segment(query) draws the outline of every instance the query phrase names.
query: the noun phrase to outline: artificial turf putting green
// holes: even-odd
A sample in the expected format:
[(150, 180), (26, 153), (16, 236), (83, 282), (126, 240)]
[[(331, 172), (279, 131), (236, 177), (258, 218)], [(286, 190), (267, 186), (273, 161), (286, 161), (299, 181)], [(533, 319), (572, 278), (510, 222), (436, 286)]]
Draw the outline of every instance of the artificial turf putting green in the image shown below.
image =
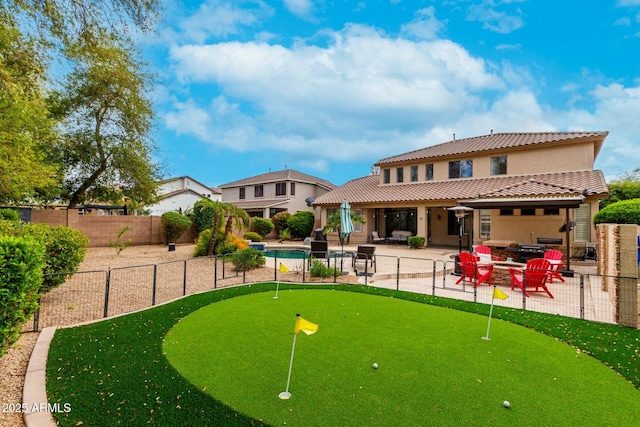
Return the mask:
[[(640, 417), (640, 392), (600, 362), (555, 339), (503, 321), (493, 320), (489, 341), (482, 340), (487, 324), (487, 317), (397, 299), (330, 290), (286, 290), (274, 301), (272, 293), (257, 293), (216, 303), (194, 312), (175, 325), (165, 337), (163, 349), (169, 362), (196, 387), (239, 412), (272, 425), (318, 426), (513, 425), (633, 425)], [(293, 338), (292, 332), (296, 311), (321, 327), (315, 335), (298, 335), (290, 388), (291, 400), (283, 401), (277, 397), (285, 388)], [(502, 408), (503, 400), (511, 401), (511, 409)], [(372, 369), (374, 361), (381, 367)]]

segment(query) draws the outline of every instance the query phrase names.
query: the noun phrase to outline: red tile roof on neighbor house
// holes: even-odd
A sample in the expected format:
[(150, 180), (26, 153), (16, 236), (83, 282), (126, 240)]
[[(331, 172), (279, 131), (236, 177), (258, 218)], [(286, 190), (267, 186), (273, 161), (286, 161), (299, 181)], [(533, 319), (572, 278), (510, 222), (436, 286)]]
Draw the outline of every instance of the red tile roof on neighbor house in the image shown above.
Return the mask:
[(345, 198), (352, 204), (360, 204), (431, 201), (454, 201), (484, 198), (528, 197), (538, 197), (562, 195), (581, 195), (587, 190), (594, 195), (605, 195), (609, 193), (602, 171), (584, 171), (538, 174), (519, 176), (504, 176), (411, 183), (380, 185), (380, 175), (373, 175), (353, 180), (315, 199), (314, 205), (339, 205)]
[(580, 142), (586, 140), (595, 140), (595, 157), (598, 153), (608, 132), (595, 132), (552, 132), (530, 133), (493, 133), (486, 135), (450, 141), (390, 157), (379, 160), (375, 165), (380, 166), (396, 163), (432, 158), (439, 158), (449, 156), (457, 156), (467, 154), (529, 146), (539, 144)]
[(220, 189), (249, 185), (253, 185), (265, 183), (269, 183), (288, 180), (291, 181), (315, 184), (330, 190), (336, 188), (336, 186), (327, 180), (322, 179), (290, 169), (286, 169), (280, 171), (270, 172), (258, 175), (228, 183), (219, 186)]

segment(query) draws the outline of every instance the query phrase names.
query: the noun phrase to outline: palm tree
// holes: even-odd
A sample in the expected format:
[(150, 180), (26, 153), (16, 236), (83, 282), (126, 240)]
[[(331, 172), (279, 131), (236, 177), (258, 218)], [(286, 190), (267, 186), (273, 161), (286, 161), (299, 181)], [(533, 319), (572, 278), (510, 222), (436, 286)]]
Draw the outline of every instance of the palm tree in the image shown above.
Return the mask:
[(234, 223), (237, 229), (241, 230), (243, 226), (248, 227), (250, 223), (250, 219), (246, 212), (230, 203), (216, 201), (212, 202), (213, 214), (213, 220), (211, 237), (207, 254), (209, 256), (213, 255), (217, 241), (217, 235), (222, 219), (226, 216), (228, 217), (225, 227), (223, 238), (226, 240), (227, 236), (231, 233)]
[[(344, 239), (340, 233), (340, 226), (341, 220), (340, 211), (338, 210), (332, 214), (327, 218), (327, 222), (325, 226), (321, 232), (325, 235), (337, 231), (339, 236), (341, 246), (345, 244)], [(351, 219), (354, 224), (365, 224), (366, 222), (364, 217), (355, 214), (351, 211)], [(346, 242), (348, 245), (350, 235)]]

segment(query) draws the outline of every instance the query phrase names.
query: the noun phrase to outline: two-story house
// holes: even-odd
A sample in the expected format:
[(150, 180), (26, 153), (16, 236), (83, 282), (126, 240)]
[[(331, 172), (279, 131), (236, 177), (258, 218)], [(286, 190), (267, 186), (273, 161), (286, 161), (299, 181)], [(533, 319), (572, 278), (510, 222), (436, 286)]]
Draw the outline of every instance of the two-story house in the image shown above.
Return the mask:
[(458, 205), (473, 208), (464, 220), (464, 247), (490, 240), (523, 243), (536, 243), (538, 237), (566, 240), (567, 233), (561, 228), (569, 221), (571, 238), (574, 242), (595, 242), (593, 217), (598, 210), (598, 201), (609, 192), (602, 172), (593, 169), (594, 163), (608, 132), (491, 133), (487, 135), (451, 141), (379, 160), (375, 165), (381, 169), (379, 174), (353, 180), (315, 200), (315, 205), (322, 207), (322, 221), (337, 208), (344, 198), (348, 200), (353, 208), (362, 213), (368, 223), (351, 237), (352, 242), (359, 243), (369, 240), (373, 230), (384, 238), (396, 230), (407, 230), (413, 234), (426, 237), (427, 245), (458, 246), (459, 228), (455, 212), (447, 209)]
[(188, 176), (182, 176), (165, 180), (159, 183), (158, 190), (159, 200), (156, 204), (146, 207), (150, 212), (151, 215), (161, 215), (166, 212), (173, 211), (183, 212), (194, 207), (195, 203), (202, 199), (209, 199), (215, 201), (221, 200), (221, 193), (219, 189), (209, 187), (202, 183)]
[(244, 210), (251, 216), (270, 218), (279, 212), (287, 211), (292, 214), (302, 210), (314, 211), (313, 203), (316, 198), (337, 187), (328, 181), (290, 169), (279, 171), (266, 173), (221, 185), (222, 201), (230, 203)]

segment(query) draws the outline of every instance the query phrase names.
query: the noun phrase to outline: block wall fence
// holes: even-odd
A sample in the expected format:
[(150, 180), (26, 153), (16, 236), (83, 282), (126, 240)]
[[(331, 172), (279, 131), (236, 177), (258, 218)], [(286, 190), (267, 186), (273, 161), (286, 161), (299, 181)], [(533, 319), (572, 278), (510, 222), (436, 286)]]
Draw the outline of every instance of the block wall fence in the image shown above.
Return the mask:
[[(87, 215), (80, 215), (77, 209), (67, 210), (33, 210), (31, 214), (31, 223), (47, 223), (53, 226), (58, 225), (65, 225), (82, 231), (90, 240), (89, 247), (107, 247), (110, 241), (115, 240), (119, 231), (128, 225), (130, 229), (121, 237), (125, 241), (131, 238), (131, 245), (148, 245), (163, 244), (163, 235), (160, 216), (143, 216), (115, 215), (109, 216)], [(194, 243), (197, 238), (196, 228), (192, 226), (176, 243)]]

